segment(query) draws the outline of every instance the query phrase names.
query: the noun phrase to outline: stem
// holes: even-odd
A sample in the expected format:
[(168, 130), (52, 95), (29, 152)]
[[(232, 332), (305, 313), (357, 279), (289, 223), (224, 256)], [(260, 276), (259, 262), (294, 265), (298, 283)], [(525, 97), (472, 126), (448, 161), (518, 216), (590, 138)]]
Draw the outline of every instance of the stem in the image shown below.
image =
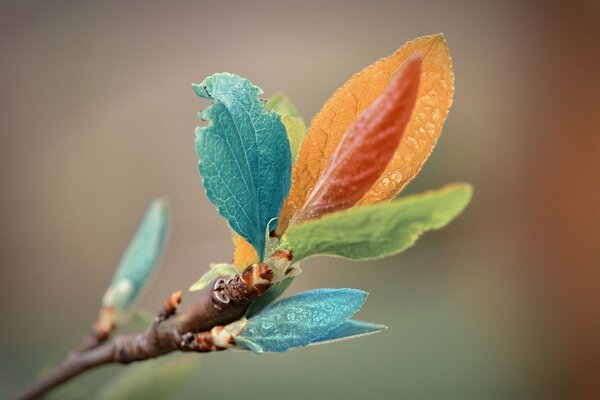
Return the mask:
[[(210, 290), (205, 290), (198, 301), (178, 314), (177, 307), (181, 298), (181, 292), (177, 292), (169, 297), (154, 322), (147, 331), (136, 335), (122, 335), (115, 337), (112, 341), (89, 348), (85, 346), (76, 351), (71, 352), (63, 362), (57, 366), (51, 374), (42, 377), (24, 390), (17, 398), (23, 400), (38, 398), (63, 383), (88, 370), (110, 363), (126, 364), (158, 357), (177, 350), (186, 351), (208, 351), (205, 346), (190, 345), (190, 338), (196, 337), (211, 341), (211, 329), (236, 321), (244, 316), (248, 308), (273, 282), (273, 270), (265, 263), (250, 265), (241, 273), (228, 280), (220, 278), (213, 282)], [(291, 260), (291, 254), (285, 250), (277, 256)]]
[(81, 353), (75, 352), (71, 354), (49, 374), (40, 378), (24, 390), (17, 398), (20, 399), (35, 399), (45, 394), (52, 389), (80, 374), (90, 369), (112, 362), (112, 352), (110, 346), (104, 345)]

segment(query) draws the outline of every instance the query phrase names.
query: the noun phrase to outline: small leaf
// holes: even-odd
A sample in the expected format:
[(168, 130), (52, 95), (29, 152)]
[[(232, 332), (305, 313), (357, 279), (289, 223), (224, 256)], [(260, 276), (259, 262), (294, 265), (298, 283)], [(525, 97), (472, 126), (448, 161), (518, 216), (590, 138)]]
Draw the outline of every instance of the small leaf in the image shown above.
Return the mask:
[(312, 342), (311, 345), (330, 343), (332, 342), (355, 338), (372, 334), (387, 329), (387, 326), (360, 321), (352, 320), (348, 320), (332, 330), (326, 335)]
[(209, 270), (205, 272), (206, 273), (192, 285), (188, 290), (191, 291), (200, 291), (207, 287), (212, 281), (218, 277), (218, 275), (215, 270), (210, 269)]
[(246, 318), (251, 318), (257, 314), (283, 294), (291, 284), (295, 278), (287, 278), (283, 280), (274, 284), (265, 291), (258, 299), (253, 302), (246, 313)]
[(401, 252), (412, 245), (422, 233), (428, 230), (441, 228), (458, 216), (470, 201), (472, 194), (472, 186), (465, 184), (452, 184), (437, 190), (409, 196), (390, 202), (357, 207), (323, 216), (321, 219), (309, 221), (302, 224), (290, 227), (280, 241), (280, 248), (292, 251), (294, 263), (307, 257), (319, 254), (339, 256), (357, 260), (381, 257)]
[(258, 263), (258, 254), (252, 245), (242, 237), (238, 235), (234, 235), (232, 239), (234, 246), (233, 264), (241, 271), (249, 265), (253, 264)]
[(285, 127), (288, 137), (292, 158), (292, 164), (296, 163), (301, 146), (305, 137), (306, 131), (306, 127), (301, 119), (296, 118), (289, 115), (281, 115), (281, 120)]
[(299, 113), (296, 108), (291, 101), (285, 94), (281, 93), (277, 93), (269, 98), (266, 103), (265, 108), (275, 111), (280, 115), (287, 115), (301, 120), (302, 119)]
[(345, 134), (358, 116), (372, 104), (384, 91), (397, 71), (411, 55), (417, 52), (423, 56), (423, 60), (420, 84), (417, 102), (403, 138), (387, 168), (378, 180), (359, 202), (359, 204), (370, 204), (395, 197), (407, 183), (416, 176), (431, 152), (440, 134), (451, 104), (454, 91), (454, 77), (447, 45), (442, 34), (428, 36), (423, 36), (407, 43), (389, 57), (383, 58), (356, 74), (332, 95), (312, 121), (293, 170), (292, 187), (281, 212), (277, 233), (282, 234), (285, 230), (291, 217), (305, 204), (307, 196), (314, 187), (329, 159)]
[(267, 102), (265, 108), (276, 111), (281, 116), (281, 120), (285, 127), (290, 145), (292, 157), (292, 164), (295, 164), (302, 143), (306, 133), (306, 127), (296, 108), (286, 96), (282, 94), (278, 94), (271, 97)]
[(179, 356), (174, 357), (170, 356), (156, 360), (149, 360), (142, 363), (136, 363), (123, 370), (117, 377), (106, 384), (99, 392), (98, 400), (123, 400), (132, 399), (159, 400), (171, 398), (174, 393), (183, 386), (187, 379), (191, 376), (198, 364), (199, 357), (193, 355)]
[(224, 277), (236, 275), (239, 271), (235, 266), (230, 264), (224, 263), (211, 263), (208, 271), (197, 281), (189, 288), (189, 291), (198, 291), (202, 290), (208, 286), (212, 281), (218, 277)]
[(340, 325), (357, 312), (365, 301), (367, 293), (359, 290), (351, 289), (318, 289), (301, 293), (270, 305), (249, 320), (243, 332), (235, 338), (237, 346), (257, 352), (284, 352), (291, 348), (305, 346), (318, 339), (325, 336), (332, 330)]
[(150, 204), (133, 238), (123, 256), (111, 284), (104, 295), (103, 302), (104, 306), (124, 310), (130, 307), (135, 301), (157, 265), (163, 250), (168, 223), (168, 212), (165, 200), (157, 199)]
[[(209, 76), (200, 85), (194, 84), (193, 88), (198, 96), (213, 100), (214, 104), (206, 108), (200, 116), (209, 121), (208, 126), (196, 128), (196, 148), (199, 160), (199, 166), (207, 196), (234, 230), (254, 246), (262, 260), (265, 246), (265, 234), (269, 221), (277, 217), (290, 185), (291, 157), (290, 148), (285, 129), (277, 113), (265, 109), (258, 97), (263, 91), (247, 80), (236, 75), (225, 73)], [(276, 228), (276, 221), (272, 227)]]
[(349, 208), (358, 202), (380, 176), (392, 158), (401, 139), (414, 107), (419, 85), (419, 78), (422, 59), (420, 55), (415, 54), (407, 60), (392, 82), (378, 99), (357, 118), (342, 139), (319, 178), (302, 209), (292, 218), (292, 224), (316, 218), (327, 213)]
[(211, 263), (210, 265), (210, 269), (214, 271), (219, 275), (217, 276), (230, 276), (238, 274), (238, 270), (234, 265), (226, 263)]
[(131, 315), (131, 319), (132, 321), (141, 325), (145, 327), (149, 326), (154, 320), (154, 315), (153, 315), (149, 312), (145, 310), (135, 310)]

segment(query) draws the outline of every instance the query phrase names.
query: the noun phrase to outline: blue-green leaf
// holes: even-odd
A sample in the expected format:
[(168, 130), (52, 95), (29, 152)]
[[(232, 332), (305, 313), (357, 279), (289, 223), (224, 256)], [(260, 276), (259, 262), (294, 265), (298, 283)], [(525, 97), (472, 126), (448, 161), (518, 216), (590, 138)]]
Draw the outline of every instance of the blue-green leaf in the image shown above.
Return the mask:
[(246, 313), (246, 318), (251, 318), (257, 314), (274, 301), (290, 286), (294, 279), (292, 276), (274, 284), (265, 291), (258, 299), (253, 302), (249, 308)]
[(376, 324), (360, 321), (352, 320), (348, 320), (343, 323), (329, 332), (324, 336), (310, 343), (313, 344), (322, 344), (337, 341), (359, 337), (379, 332), (388, 328), (383, 325)]
[[(263, 93), (261, 89), (245, 79), (229, 73), (219, 73), (206, 78), (201, 84), (193, 85), (196, 95), (211, 100), (215, 103), (205, 109), (201, 117), (209, 122), (208, 126), (196, 128), (196, 149), (199, 159), (199, 166), (207, 196), (234, 230), (255, 247), (261, 259), (264, 257), (265, 233), (270, 220), (277, 217), (290, 186), (291, 166), (291, 154), (285, 128), (276, 112), (265, 110), (263, 102), (257, 97)], [(276, 229), (276, 221), (268, 228)]]
[(133, 238), (123, 256), (111, 284), (104, 295), (103, 302), (105, 307), (115, 307), (121, 310), (125, 310), (133, 304), (157, 265), (163, 250), (168, 224), (168, 212), (166, 201), (162, 199), (155, 199), (150, 205), (143, 218)]
[(367, 293), (359, 290), (351, 289), (318, 289), (301, 293), (270, 305), (249, 320), (243, 332), (235, 338), (236, 346), (256, 352), (284, 352), (291, 348), (305, 346), (325, 336), (344, 322), (358, 311), (366, 299)]

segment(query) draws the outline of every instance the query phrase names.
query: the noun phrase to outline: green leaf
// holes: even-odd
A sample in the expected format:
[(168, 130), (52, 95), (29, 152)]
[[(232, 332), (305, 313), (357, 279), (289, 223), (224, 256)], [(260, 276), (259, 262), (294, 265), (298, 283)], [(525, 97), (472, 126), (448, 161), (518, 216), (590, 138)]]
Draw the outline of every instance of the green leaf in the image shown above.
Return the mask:
[(265, 106), (267, 109), (275, 111), (280, 115), (288, 115), (297, 119), (302, 120), (301, 116), (289, 98), (285, 94), (281, 93), (277, 93), (269, 98)]
[(325, 215), (320, 219), (309, 221), (289, 228), (282, 238), (279, 248), (292, 251), (295, 263), (307, 257), (320, 254), (338, 256), (357, 260), (381, 257), (401, 252), (412, 245), (423, 232), (443, 227), (459, 215), (469, 202), (472, 195), (472, 187), (467, 184), (452, 184), (437, 190), (398, 199), (390, 202), (356, 207), (346, 210)]
[(138, 324), (143, 326), (146, 327), (150, 325), (154, 322), (154, 315), (149, 312), (145, 310), (135, 310), (135, 311), (131, 313), (131, 321)]
[(198, 291), (202, 290), (209, 285), (212, 281), (218, 277), (222, 277), (231, 276), (235, 275), (240, 272), (234, 265), (225, 263), (211, 263), (208, 271), (197, 281), (189, 288), (189, 291)]
[(376, 324), (360, 321), (352, 320), (348, 320), (343, 323), (329, 332), (324, 336), (312, 342), (311, 345), (316, 344), (322, 344), (334, 342), (349, 339), (351, 339), (376, 333), (388, 328), (383, 325)]
[(290, 277), (274, 284), (265, 291), (258, 299), (253, 302), (249, 308), (246, 313), (246, 318), (251, 318), (257, 314), (283, 294), (291, 284), (295, 278)]
[(125, 369), (120, 374), (101, 389), (98, 398), (100, 400), (122, 400), (133, 399), (156, 400), (169, 399), (182, 386), (194, 371), (200, 358), (196, 355), (177, 356), (166, 357), (156, 360), (151, 360), (133, 364)]
[[(215, 103), (205, 109), (201, 117), (209, 121), (208, 126), (196, 128), (196, 149), (199, 159), (199, 168), (208, 197), (233, 229), (255, 247), (262, 261), (265, 248), (265, 232), (270, 221), (277, 218), (284, 199), (289, 191), (291, 177), (291, 154), (285, 128), (276, 112), (264, 109), (264, 104), (257, 98), (263, 91), (244, 78), (228, 73), (220, 73), (208, 77), (199, 85), (194, 84), (193, 88), (198, 96), (211, 100)], [(269, 228), (276, 229), (276, 221)]]
[(367, 293), (356, 289), (318, 289), (301, 293), (270, 305), (249, 320), (243, 331), (235, 337), (236, 346), (256, 352), (284, 352), (291, 348), (305, 346), (323, 337), (343, 323), (358, 311), (366, 299)]
[(104, 306), (125, 310), (133, 304), (149, 279), (158, 263), (164, 247), (168, 223), (168, 212), (166, 201), (162, 199), (155, 199), (148, 208), (133, 238), (123, 256), (111, 284), (104, 295), (103, 302)]
[(306, 127), (303, 122), (299, 119), (288, 115), (282, 115), (281, 118), (282, 122), (286, 128), (292, 156), (292, 163), (295, 164), (297, 160), (298, 154), (306, 133)]
[(301, 117), (296, 109), (289, 99), (284, 94), (278, 94), (271, 97), (267, 102), (265, 108), (276, 111), (281, 116), (281, 120), (285, 127), (290, 145), (292, 160), (292, 164), (295, 164), (297, 159), (298, 154), (306, 133), (306, 127)]

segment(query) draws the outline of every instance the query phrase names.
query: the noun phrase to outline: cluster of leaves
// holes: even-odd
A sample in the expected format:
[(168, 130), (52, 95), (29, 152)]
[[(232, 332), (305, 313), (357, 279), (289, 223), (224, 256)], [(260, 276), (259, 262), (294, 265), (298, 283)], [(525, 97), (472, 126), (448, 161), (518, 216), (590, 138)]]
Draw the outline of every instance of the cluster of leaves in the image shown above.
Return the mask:
[[(466, 184), (453, 184), (436, 191), (396, 200), (392, 200), (419, 171), (433, 148), (452, 100), (453, 80), (450, 58), (443, 38), (438, 35), (420, 38), (407, 44), (390, 57), (382, 59), (355, 76), (335, 93), (313, 120), (307, 132), (294, 106), (281, 94), (264, 103), (258, 98), (263, 91), (244, 78), (226, 73), (212, 75), (194, 88), (198, 96), (214, 101), (201, 115), (209, 124), (196, 129), (196, 148), (206, 193), (233, 230), (235, 248), (233, 265), (217, 264), (191, 289), (203, 289), (216, 275), (228, 276), (250, 264), (265, 261), (275, 249), (291, 250), (294, 264), (312, 255), (331, 255), (360, 260), (396, 254), (412, 245), (422, 232), (444, 226), (462, 211), (470, 199), (472, 189)], [(268, 306), (292, 282), (290, 277), (271, 289), (257, 307), (250, 308), (248, 326), (235, 338), (237, 346), (257, 352), (286, 351), (291, 348), (379, 331), (383, 326), (350, 320), (364, 300), (366, 293), (351, 289), (308, 291)]]
[[(394, 198), (417, 174), (433, 149), (452, 101), (453, 91), (453, 71), (447, 47), (441, 35), (420, 37), (406, 44), (391, 56), (381, 59), (354, 76), (328, 100), (307, 129), (296, 109), (284, 95), (277, 95), (265, 102), (259, 98), (263, 91), (246, 79), (229, 73), (215, 74), (192, 86), (197, 95), (213, 102), (199, 116), (208, 123), (196, 129), (196, 151), (206, 194), (232, 229), (235, 248), (232, 263), (212, 264), (208, 272), (189, 289), (202, 290), (217, 276), (232, 276), (251, 264), (267, 261), (276, 250), (290, 250), (293, 256), (293, 268), (299, 271), (297, 262), (314, 255), (328, 255), (363, 260), (396, 254), (411, 246), (424, 231), (444, 227), (465, 208), (471, 198), (471, 187), (465, 184), (451, 184), (440, 189), (399, 199)], [(287, 288), (294, 277), (279, 275), (278, 281), (248, 310), (246, 327), (235, 337), (236, 347), (257, 352), (271, 351), (280, 352), (291, 348), (377, 332), (385, 327), (350, 319), (364, 303), (367, 293), (352, 289), (316, 289), (273, 303)], [(156, 202), (150, 208), (105, 298), (105, 305), (126, 309), (131, 305), (152, 270), (161, 251), (167, 219), (163, 202)]]

